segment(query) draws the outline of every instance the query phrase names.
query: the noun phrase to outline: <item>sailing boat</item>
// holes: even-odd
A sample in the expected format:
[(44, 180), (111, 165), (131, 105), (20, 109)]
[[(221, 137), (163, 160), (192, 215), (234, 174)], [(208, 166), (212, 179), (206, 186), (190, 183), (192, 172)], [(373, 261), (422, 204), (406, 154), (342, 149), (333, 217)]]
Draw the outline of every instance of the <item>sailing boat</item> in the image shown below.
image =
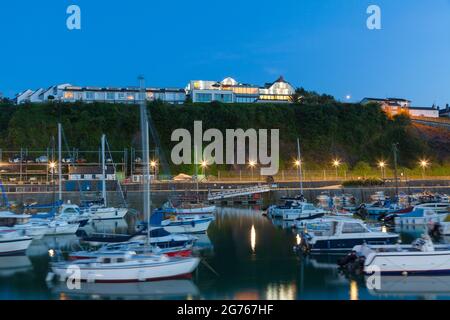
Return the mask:
[[(52, 264), (52, 271), (61, 279), (66, 279), (70, 273), (68, 268), (73, 268), (75, 265), (79, 271), (79, 277), (81, 281), (94, 282), (129, 282), (158, 280), (172, 278), (183, 278), (190, 277), (192, 273), (198, 266), (200, 259), (195, 257), (168, 257), (167, 255), (153, 254), (150, 242), (150, 228), (147, 228), (147, 241), (146, 245), (149, 251), (139, 254), (127, 248), (117, 252), (98, 252), (96, 258), (76, 261), (56, 263)], [(146, 100), (142, 99), (140, 107), (142, 141), (144, 157), (144, 186), (143, 201), (144, 213), (147, 219), (148, 226), (150, 223), (150, 209), (151, 205), (150, 188), (148, 126), (148, 118), (146, 108)], [(143, 79), (141, 79), (141, 92), (143, 97), (145, 97), (145, 89), (143, 85)]]
[(300, 189), (300, 195), (294, 198), (284, 198), (285, 204), (281, 206), (272, 206), (267, 210), (271, 217), (279, 217), (286, 221), (301, 220), (310, 220), (322, 217), (328, 212), (326, 210), (317, 207), (310, 203), (308, 203), (304, 196), (303, 189), (303, 185), (302, 164), (300, 146), (300, 141), (301, 140), (297, 139), (298, 165)]
[(102, 135), (101, 141), (102, 153), (102, 198), (100, 204), (93, 204), (84, 209), (83, 208), (83, 212), (89, 215), (92, 220), (122, 219), (127, 214), (128, 210), (127, 208), (122, 208), (108, 207), (107, 202), (106, 177), (106, 169), (105, 150), (106, 136)]

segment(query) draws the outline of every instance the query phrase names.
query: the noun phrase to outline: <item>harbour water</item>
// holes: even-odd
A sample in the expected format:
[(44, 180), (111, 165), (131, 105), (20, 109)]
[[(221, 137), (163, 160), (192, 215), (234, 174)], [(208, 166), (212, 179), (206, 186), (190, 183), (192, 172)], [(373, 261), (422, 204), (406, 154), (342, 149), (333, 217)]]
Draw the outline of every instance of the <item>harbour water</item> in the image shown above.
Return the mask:
[[(296, 235), (290, 227), (278, 221), (274, 222), (263, 216), (259, 207), (225, 207), (217, 209), (216, 220), (210, 226), (207, 234), (198, 236), (196, 255), (202, 256), (202, 262), (191, 280), (177, 280), (142, 283), (118, 284), (107, 284), (83, 283), (80, 289), (69, 290), (64, 282), (47, 283), (46, 278), (49, 268), (50, 256), (59, 250), (66, 252), (78, 247), (78, 239), (75, 235), (71, 236), (48, 237), (34, 241), (25, 256), (0, 257), (0, 299), (205, 299), (272, 299), (295, 300), (324, 299), (340, 300), (377, 299), (450, 299), (450, 277), (382, 277), (380, 290), (374, 291), (367, 288), (365, 278), (361, 276), (349, 276), (341, 273), (337, 267), (337, 256), (327, 255), (304, 257), (294, 252), (293, 248), (296, 243)], [(132, 230), (137, 217), (131, 216), (125, 220), (98, 222), (90, 226), (98, 231), (123, 233)], [(403, 242), (410, 242), (423, 232), (419, 229), (401, 230)]]

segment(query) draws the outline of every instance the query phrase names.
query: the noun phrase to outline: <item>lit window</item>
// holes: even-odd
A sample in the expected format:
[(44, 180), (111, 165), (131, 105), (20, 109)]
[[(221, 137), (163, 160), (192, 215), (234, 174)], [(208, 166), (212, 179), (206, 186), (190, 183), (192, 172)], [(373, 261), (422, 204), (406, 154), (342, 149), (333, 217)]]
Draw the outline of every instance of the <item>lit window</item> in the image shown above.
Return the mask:
[(69, 91), (64, 93), (64, 98), (67, 99), (73, 99), (74, 97), (74, 93)]

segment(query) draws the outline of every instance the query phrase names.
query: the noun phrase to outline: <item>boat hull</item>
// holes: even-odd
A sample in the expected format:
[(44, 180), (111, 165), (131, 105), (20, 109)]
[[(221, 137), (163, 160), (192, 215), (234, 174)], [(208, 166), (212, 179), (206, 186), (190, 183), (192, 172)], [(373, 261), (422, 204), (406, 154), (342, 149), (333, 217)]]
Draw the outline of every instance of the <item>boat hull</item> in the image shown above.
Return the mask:
[[(197, 258), (185, 258), (171, 262), (153, 264), (138, 264), (134, 266), (126, 266), (122, 267), (116, 266), (107, 268), (102, 266), (98, 267), (80, 266), (79, 280), (83, 281), (101, 283), (132, 282), (137, 282), (152, 281), (170, 279), (189, 278), (192, 276), (192, 272), (197, 268), (200, 260)], [(62, 266), (53, 266), (52, 270), (63, 282), (71, 274), (67, 272), (67, 267), (71, 267), (71, 264), (65, 264)]]
[(407, 252), (385, 253), (378, 253), (368, 256), (365, 262), (364, 271), (367, 275), (373, 273), (373, 268), (377, 268), (382, 275), (401, 275), (406, 273), (409, 275), (439, 275), (450, 274), (450, 251), (436, 251), (434, 252)]
[(46, 235), (62, 235), (75, 234), (77, 231), (79, 227), (79, 225), (77, 224), (69, 224), (65, 225), (53, 226), (48, 226), (47, 230), (45, 234)]
[(175, 209), (175, 213), (181, 215), (200, 214), (212, 214), (216, 211), (216, 207), (214, 206), (208, 206), (210, 207), (191, 208), (177, 208)]
[(356, 245), (371, 244), (384, 245), (397, 243), (399, 236), (395, 234), (395, 236), (376, 237), (368, 238), (339, 238), (320, 239), (313, 243), (309, 243), (309, 250), (312, 252), (347, 252), (352, 250)]
[(0, 242), (0, 255), (11, 255), (24, 253), (28, 248), (32, 242), (32, 238), (28, 237), (22, 237), (18, 239), (9, 239), (5, 240), (1, 239)]
[(177, 234), (178, 233), (202, 233), (206, 232), (210, 225), (212, 221), (212, 219), (204, 219), (206, 220), (191, 222), (172, 222), (168, 224), (163, 226), (165, 230), (166, 230), (171, 233)]
[(425, 217), (415, 217), (399, 216), (394, 219), (396, 225), (400, 226), (407, 225), (424, 225), (436, 223), (441, 223), (445, 221), (447, 215), (443, 214), (439, 214), (441, 215), (436, 215)]
[(106, 220), (119, 219), (123, 219), (127, 213), (128, 211), (127, 209), (123, 208), (100, 208), (95, 210), (95, 212), (92, 212), (90, 215), (91, 220)]

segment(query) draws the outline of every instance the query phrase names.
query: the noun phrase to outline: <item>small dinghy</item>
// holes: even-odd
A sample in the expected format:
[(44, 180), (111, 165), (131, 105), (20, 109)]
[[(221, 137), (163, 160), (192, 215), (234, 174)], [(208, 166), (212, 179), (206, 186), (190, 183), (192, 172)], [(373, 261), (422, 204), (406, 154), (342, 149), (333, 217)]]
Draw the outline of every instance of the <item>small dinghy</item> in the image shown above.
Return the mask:
[(364, 273), (369, 274), (377, 272), (389, 275), (411, 275), (450, 274), (450, 245), (434, 245), (429, 235), (425, 235), (415, 241), (410, 245), (368, 245), (366, 244), (353, 247), (353, 254), (356, 255), (362, 264)]

